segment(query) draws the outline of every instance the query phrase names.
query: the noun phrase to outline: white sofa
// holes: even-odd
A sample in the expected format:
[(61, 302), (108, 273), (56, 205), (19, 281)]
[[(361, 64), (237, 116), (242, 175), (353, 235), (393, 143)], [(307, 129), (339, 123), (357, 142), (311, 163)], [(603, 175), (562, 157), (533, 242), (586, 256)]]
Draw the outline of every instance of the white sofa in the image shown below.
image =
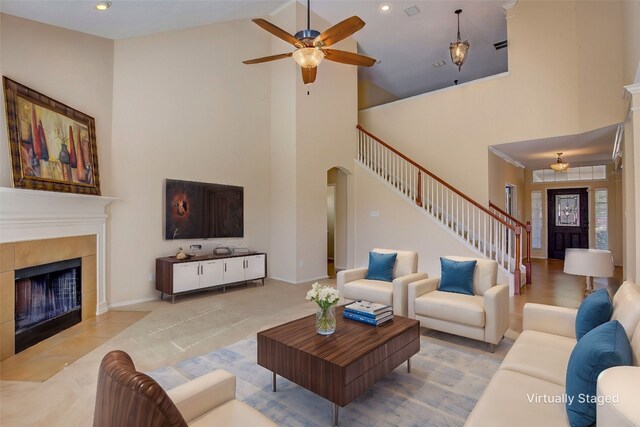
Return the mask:
[(473, 283), (474, 295), (468, 295), (448, 292), (438, 291), (439, 277), (425, 279), (410, 284), (408, 290), (408, 307), (409, 317), (420, 321), (421, 326), (490, 343), (492, 352), (495, 344), (499, 343), (509, 326), (509, 292), (508, 285), (496, 285), (498, 265), (494, 260), (449, 256), (442, 258), (458, 261), (476, 260)]
[(393, 282), (365, 279), (368, 269), (367, 267), (341, 271), (337, 272), (337, 286), (342, 297), (351, 300), (364, 300), (393, 306), (394, 315), (407, 316), (407, 291), (409, 283), (428, 277), (426, 273), (417, 273), (418, 259), (417, 251), (401, 251), (376, 248), (372, 252), (383, 253), (397, 253), (396, 261), (393, 270)]
[[(546, 396), (562, 396), (565, 392), (565, 383), (568, 361), (575, 344), (575, 321), (577, 309), (573, 309), (528, 303), (523, 310), (523, 330), (490, 382), (465, 423), (466, 427), (507, 427), (570, 426), (564, 402), (552, 403), (541, 401)], [(634, 366), (610, 368), (602, 372), (597, 381), (598, 393), (601, 397), (619, 395), (618, 402), (605, 403), (596, 408), (597, 427), (640, 426), (640, 369), (639, 365), (640, 349), (640, 291), (635, 283), (625, 282), (614, 296), (614, 311), (611, 319), (621, 322), (631, 343)]]

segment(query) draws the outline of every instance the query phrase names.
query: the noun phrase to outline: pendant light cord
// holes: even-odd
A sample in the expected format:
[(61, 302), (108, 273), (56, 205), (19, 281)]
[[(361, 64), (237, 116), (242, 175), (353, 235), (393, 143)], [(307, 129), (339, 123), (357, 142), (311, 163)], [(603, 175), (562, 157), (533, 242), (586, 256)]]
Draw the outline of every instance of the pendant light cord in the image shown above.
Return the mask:
[(307, 30), (310, 30), (310, 0), (307, 0)]

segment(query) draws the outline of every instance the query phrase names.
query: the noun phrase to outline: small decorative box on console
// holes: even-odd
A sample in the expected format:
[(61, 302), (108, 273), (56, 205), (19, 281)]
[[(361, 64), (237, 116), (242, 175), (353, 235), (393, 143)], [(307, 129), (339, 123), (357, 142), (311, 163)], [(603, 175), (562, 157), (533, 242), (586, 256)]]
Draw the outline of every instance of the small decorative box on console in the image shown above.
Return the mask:
[(213, 249), (213, 254), (216, 255), (230, 255), (233, 253), (232, 252), (231, 248), (227, 247), (221, 247), (221, 246)]

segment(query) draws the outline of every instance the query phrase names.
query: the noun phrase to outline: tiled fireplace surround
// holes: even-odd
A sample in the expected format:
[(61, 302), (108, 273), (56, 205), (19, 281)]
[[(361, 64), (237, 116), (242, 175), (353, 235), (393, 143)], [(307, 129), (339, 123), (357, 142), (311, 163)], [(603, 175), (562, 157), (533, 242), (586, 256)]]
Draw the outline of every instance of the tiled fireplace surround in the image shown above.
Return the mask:
[(73, 258), (82, 258), (82, 321), (107, 311), (105, 280), (105, 267), (106, 207), (114, 198), (7, 188), (0, 188), (0, 361), (15, 354), (14, 343), (15, 324), (14, 319), (15, 290), (14, 270)]

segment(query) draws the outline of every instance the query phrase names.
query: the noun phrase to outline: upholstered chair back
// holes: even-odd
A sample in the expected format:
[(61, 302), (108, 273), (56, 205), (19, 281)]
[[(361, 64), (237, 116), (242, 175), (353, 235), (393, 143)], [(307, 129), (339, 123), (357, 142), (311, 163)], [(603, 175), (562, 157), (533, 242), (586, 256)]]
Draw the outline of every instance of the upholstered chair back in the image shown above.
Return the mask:
[(371, 251), (378, 253), (384, 253), (382, 254), (392, 253), (397, 253), (396, 262), (394, 266), (393, 273), (393, 278), (396, 279), (396, 278), (415, 273), (417, 272), (418, 262), (418, 256), (417, 252), (411, 251), (404, 251), (385, 249), (376, 248)]
[(631, 282), (625, 281), (614, 295), (613, 302), (614, 309), (611, 320), (618, 320), (624, 328), (629, 340), (631, 340), (635, 332), (640, 321), (640, 297), (640, 291), (637, 284)]
[(157, 426), (186, 427), (186, 422), (172, 401), (161, 387), (151, 377), (136, 371), (132, 360), (128, 354), (122, 351), (117, 350), (107, 353), (101, 362), (99, 373), (93, 427), (153, 427)]
[(636, 366), (640, 366), (640, 327), (636, 327), (636, 329), (633, 336), (631, 341), (631, 345), (633, 360), (633, 364)]
[(476, 267), (474, 271), (474, 294), (483, 296), (485, 292), (497, 283), (498, 262), (489, 259), (455, 256), (445, 256), (444, 258), (456, 261), (470, 261), (474, 260), (477, 261)]

